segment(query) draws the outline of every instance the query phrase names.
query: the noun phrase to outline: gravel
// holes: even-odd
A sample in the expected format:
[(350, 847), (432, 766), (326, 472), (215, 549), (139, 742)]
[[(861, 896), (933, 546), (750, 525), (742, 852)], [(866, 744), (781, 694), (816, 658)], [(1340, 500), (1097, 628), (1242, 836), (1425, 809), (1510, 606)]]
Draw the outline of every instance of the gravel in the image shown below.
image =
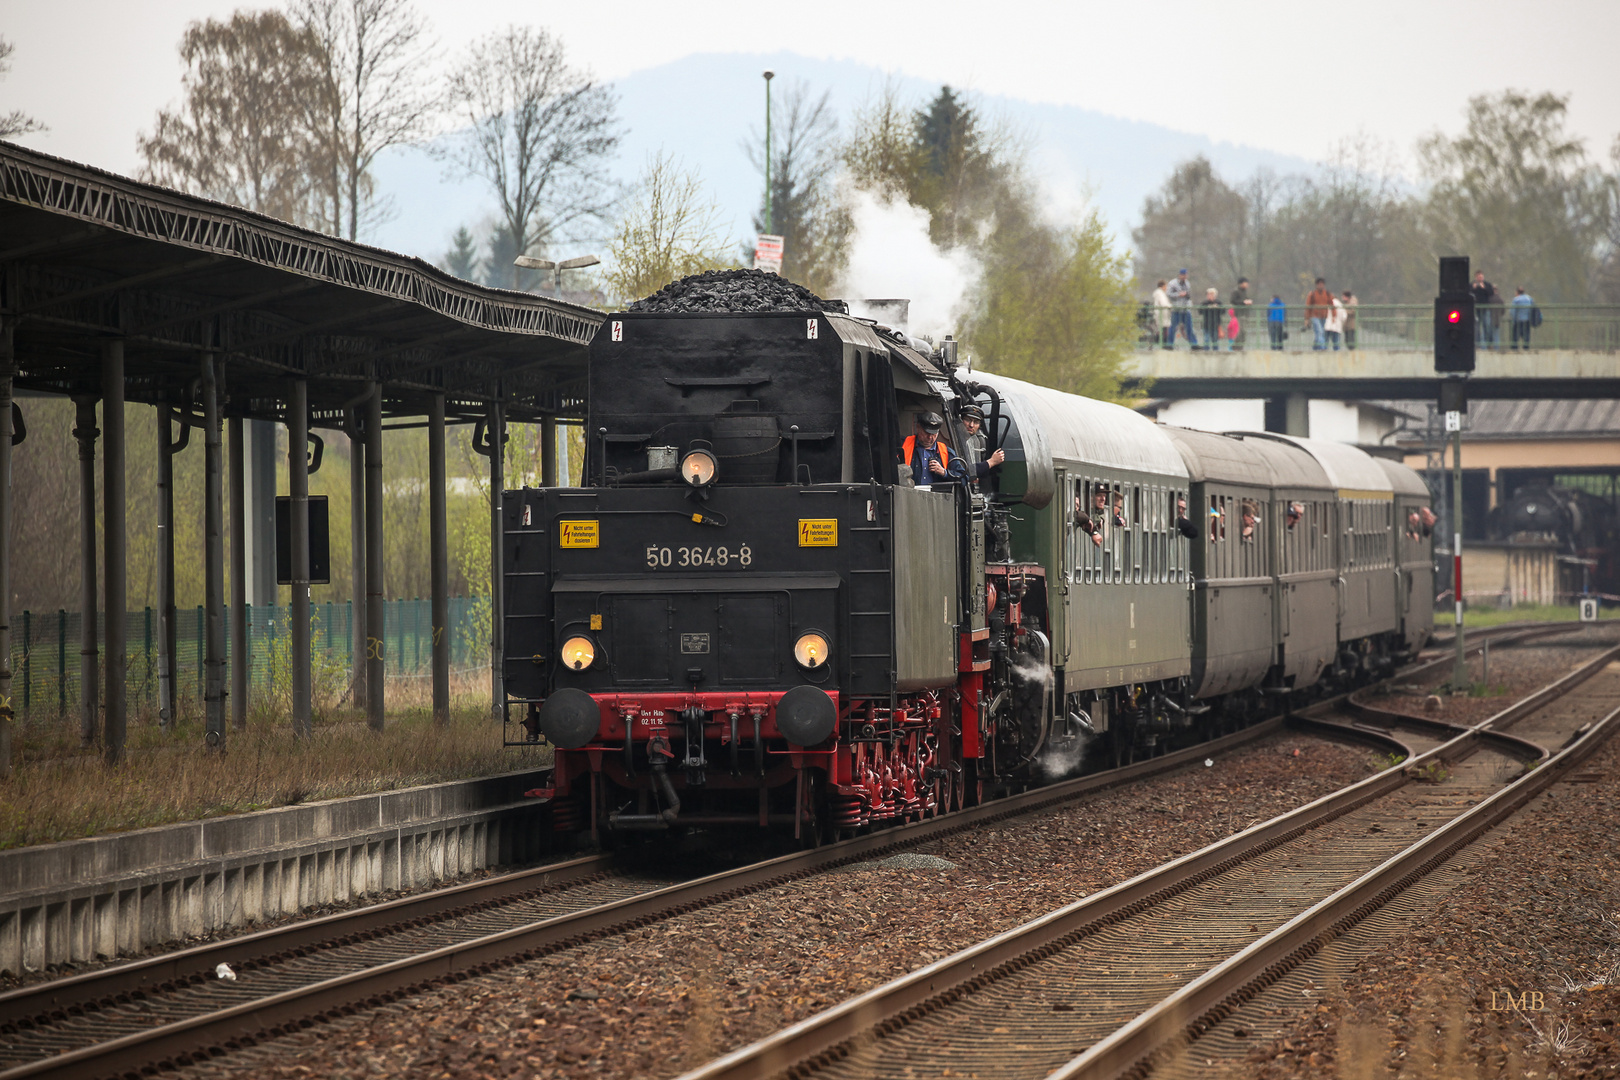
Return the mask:
[(667, 285), (656, 293), (629, 305), (628, 312), (667, 313), (739, 312), (809, 312), (820, 311), (847, 313), (847, 304), (840, 300), (824, 300), (805, 288), (775, 274), (752, 269), (734, 269), (708, 272), (686, 277)]
[(1045, 813), (998, 822), (984, 830), (947, 838), (854, 872), (821, 875), (710, 907), (610, 939), (588, 944), (192, 1067), (185, 1075), (291, 1077), (376, 1074), (433, 1076), (668, 1077), (1010, 927), (1341, 787), (1376, 767), (1374, 753), (1291, 734), (1215, 757), (1212, 768), (1202, 764)]
[(1264, 1030), (1243, 1074), (1266, 1078), (1413, 1075), (1579, 1078), (1620, 1076), (1620, 872), (1614, 856), (1620, 848), (1620, 741), (1612, 739), (1575, 772), (1591, 781), (1560, 783), (1401, 899), (1378, 924), (1351, 936), (1348, 956), (1320, 968), (1321, 1001), (1277, 1030)]

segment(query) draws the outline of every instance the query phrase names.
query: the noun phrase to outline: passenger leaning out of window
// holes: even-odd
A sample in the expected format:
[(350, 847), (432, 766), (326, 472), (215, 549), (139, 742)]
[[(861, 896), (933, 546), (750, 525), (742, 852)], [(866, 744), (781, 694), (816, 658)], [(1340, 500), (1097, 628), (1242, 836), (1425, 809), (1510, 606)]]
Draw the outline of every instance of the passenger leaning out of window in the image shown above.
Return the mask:
[(1241, 510), (1241, 539), (1246, 542), (1253, 542), (1255, 538), (1256, 528), (1259, 521), (1259, 510), (1257, 504), (1251, 500), (1242, 501)]
[(1074, 520), (1076, 529), (1091, 539), (1094, 545), (1100, 547), (1103, 542), (1102, 526), (1107, 514), (1107, 497), (1103, 489), (1099, 487), (1093, 495), (1093, 505), (1090, 513), (1085, 512), (1080, 496), (1076, 496), (1074, 502)]
[(1188, 515), (1187, 497), (1178, 495), (1176, 501), (1176, 528), (1186, 539), (1198, 539), (1198, 530), (1196, 524), (1191, 521)]

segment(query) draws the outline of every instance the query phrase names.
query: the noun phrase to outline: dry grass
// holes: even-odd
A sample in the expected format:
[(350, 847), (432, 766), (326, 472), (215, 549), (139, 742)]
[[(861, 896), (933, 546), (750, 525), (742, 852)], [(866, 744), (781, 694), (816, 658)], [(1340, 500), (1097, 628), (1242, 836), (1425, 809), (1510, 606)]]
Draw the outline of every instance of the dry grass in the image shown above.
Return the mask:
[(287, 712), (270, 702), (252, 710), (246, 731), (229, 730), (224, 751), (207, 749), (201, 715), (186, 709), (174, 729), (165, 733), (149, 714), (129, 718), (126, 760), (116, 768), (104, 765), (98, 748), (79, 746), (77, 717), (32, 721), (20, 729), (18, 765), (11, 782), (0, 784), (0, 850), (165, 824), (549, 765), (549, 749), (502, 747), (501, 725), (488, 715), (488, 675), (454, 680), (451, 723), (443, 728), (432, 725), (425, 680), (388, 680), (389, 723), (381, 734), (370, 731), (362, 713), (330, 704), (316, 713), (313, 737), (302, 742), (294, 740)]

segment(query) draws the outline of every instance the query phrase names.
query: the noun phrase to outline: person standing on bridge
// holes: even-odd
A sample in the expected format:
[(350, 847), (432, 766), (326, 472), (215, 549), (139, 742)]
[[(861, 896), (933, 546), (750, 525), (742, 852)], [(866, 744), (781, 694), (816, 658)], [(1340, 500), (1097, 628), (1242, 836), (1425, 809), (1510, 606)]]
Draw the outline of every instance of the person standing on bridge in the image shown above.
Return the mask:
[(1206, 289), (1206, 297), (1200, 306), (1202, 323), (1207, 342), (1207, 348), (1211, 351), (1217, 351), (1222, 320), (1223, 310), (1218, 298), (1218, 291), (1214, 286)]
[(1529, 349), (1533, 323), (1534, 301), (1522, 285), (1516, 287), (1516, 294), (1511, 303), (1512, 309), (1511, 348), (1515, 350), (1519, 349), (1521, 340), (1525, 349)]
[(1249, 290), (1249, 279), (1240, 276), (1237, 285), (1230, 295), (1230, 303), (1236, 322), (1237, 332), (1230, 342), (1230, 348), (1235, 351), (1243, 349), (1246, 339), (1248, 315), (1253, 303)]
[(1326, 286), (1325, 279), (1319, 276), (1315, 281), (1315, 286), (1305, 299), (1305, 311), (1304, 316), (1307, 328), (1313, 332), (1314, 338), (1313, 349), (1317, 351), (1326, 349), (1325, 330), (1324, 325), (1332, 310), (1334, 302), (1333, 294)]
[(1359, 303), (1353, 292), (1346, 288), (1343, 292), (1344, 326), (1345, 349), (1352, 351), (1356, 350), (1357, 328), (1357, 310)]
[(1152, 309), (1157, 335), (1163, 348), (1172, 348), (1171, 329), (1171, 303), (1166, 290), (1166, 281), (1161, 279), (1157, 284), (1150, 301)]
[(1284, 343), (1287, 337), (1286, 322), (1286, 306), (1279, 295), (1274, 295), (1267, 309), (1268, 329), (1270, 341), (1270, 346), (1273, 351), (1282, 351), (1285, 347)]
[(1166, 343), (1167, 347), (1173, 347), (1178, 329), (1184, 329), (1190, 344), (1195, 349), (1199, 347), (1197, 338), (1193, 328), (1188, 270), (1183, 267), (1175, 280), (1169, 283), (1166, 292), (1173, 309), (1170, 326)]
[(1496, 294), (1496, 287), (1486, 280), (1483, 270), (1478, 270), (1474, 276), (1474, 281), (1470, 290), (1474, 300), (1475, 312), (1476, 343), (1489, 346), (1497, 340), (1491, 304), (1492, 297)]

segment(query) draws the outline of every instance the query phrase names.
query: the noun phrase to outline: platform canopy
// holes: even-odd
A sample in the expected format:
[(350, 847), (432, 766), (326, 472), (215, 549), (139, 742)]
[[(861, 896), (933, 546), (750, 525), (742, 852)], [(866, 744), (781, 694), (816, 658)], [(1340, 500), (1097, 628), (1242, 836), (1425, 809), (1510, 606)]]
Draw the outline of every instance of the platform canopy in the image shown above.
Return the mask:
[(313, 423), (335, 427), (345, 406), (380, 382), (386, 416), (423, 416), (432, 395), (445, 392), (450, 420), (480, 418), (498, 398), (509, 420), (583, 416), (587, 345), (603, 315), (594, 309), (520, 292), (483, 287), (451, 276), (423, 261), (314, 232), (255, 212), (118, 176), (0, 141), (0, 316), (13, 327), (18, 389), (65, 394), (98, 392), (100, 343), (111, 337), (123, 339), (128, 400), (149, 402), (189, 400), (201, 353), (213, 352), (223, 364), (223, 390), (229, 414), (279, 421), (292, 378), (306, 378)]

